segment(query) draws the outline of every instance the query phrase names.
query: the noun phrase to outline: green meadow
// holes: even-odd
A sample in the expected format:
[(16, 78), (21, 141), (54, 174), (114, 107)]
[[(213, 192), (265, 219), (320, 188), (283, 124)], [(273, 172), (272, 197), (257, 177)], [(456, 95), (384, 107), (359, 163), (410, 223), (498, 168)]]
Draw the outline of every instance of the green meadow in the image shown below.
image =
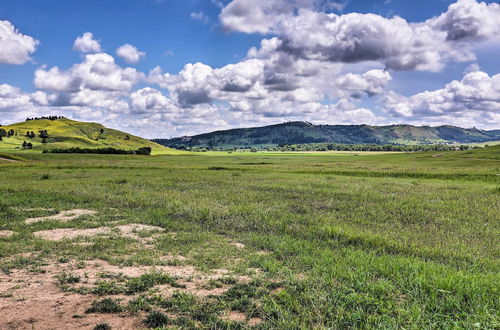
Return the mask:
[[(88, 264), (100, 260), (117, 267), (156, 267), (160, 269), (137, 276), (100, 275), (100, 280), (84, 286), (84, 275), (77, 275), (77, 268), (52, 275), (59, 291), (89, 299), (68, 317), (76, 323), (94, 316), (89, 326), (112, 327), (116, 320), (131, 320), (136, 328), (304, 329), (308, 328), (447, 329), (499, 329), (500, 323), (500, 145), (475, 150), (440, 153), (302, 153), (183, 153), (148, 156), (43, 154), (25, 151), (0, 155), (19, 162), (0, 161), (0, 229), (13, 235), (0, 237), (0, 267), (5, 279), (21, 272), (36, 279), (46, 273), (51, 264)], [(74, 237), (57, 240), (46, 239), (34, 233), (66, 229), (94, 229), (106, 227), (112, 231), (103, 235)], [(202, 276), (223, 271), (225, 276), (207, 277), (200, 285), (210, 294), (188, 289), (198, 282), (194, 280), (161, 269), (190, 269)], [(26, 218), (51, 217), (63, 210), (90, 209), (96, 212), (65, 221), (50, 220), (27, 223)], [(1, 287), (0, 304), (13, 305), (21, 298), (14, 287)], [(151, 234), (139, 229), (132, 235), (120, 235), (118, 227), (132, 224), (155, 226)], [(23, 303), (29, 302), (31, 297), (23, 295)]]

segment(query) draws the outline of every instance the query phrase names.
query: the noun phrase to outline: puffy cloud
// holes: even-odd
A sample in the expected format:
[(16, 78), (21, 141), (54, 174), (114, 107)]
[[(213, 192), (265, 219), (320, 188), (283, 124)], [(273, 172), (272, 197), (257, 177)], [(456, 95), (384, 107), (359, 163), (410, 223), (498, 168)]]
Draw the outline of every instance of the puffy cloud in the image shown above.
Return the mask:
[(496, 3), (487, 4), (483, 2), (478, 3), (476, 0), (459, 0), (455, 3), (450, 5), (447, 12), (434, 19), (429, 20), (427, 23), (436, 28), (446, 32), (446, 40), (451, 41), (472, 41), (485, 39), (499, 34), (500, 26), (500, 4)]
[(0, 110), (5, 111), (12, 111), (17, 108), (26, 106), (30, 105), (31, 99), (29, 95), (22, 92), (19, 88), (6, 84), (0, 84)]
[(144, 113), (167, 112), (171, 112), (177, 109), (173, 104), (171, 100), (163, 95), (159, 90), (150, 87), (146, 87), (141, 89), (134, 92), (130, 95), (130, 100), (131, 108), (134, 112), (139, 113)]
[(93, 34), (90, 32), (86, 32), (81, 36), (79, 37), (75, 40), (73, 45), (73, 49), (79, 51), (83, 53), (97, 53), (101, 52), (101, 47), (99, 41), (95, 40)]
[(440, 71), (449, 59), (457, 61), (469, 61), (475, 58), (470, 48), (469, 42), (490, 38), (500, 33), (500, 5), (479, 3), (475, 0), (461, 0), (450, 6), (447, 12), (438, 17), (419, 23), (410, 23), (400, 17), (387, 18), (373, 14), (350, 13), (345, 15), (338, 15), (315, 10), (318, 6), (311, 6), (311, 0), (304, 4), (297, 1), (277, 0), (266, 1), (260, 0), (253, 1), (233, 0), (221, 12), (219, 18), (223, 26), (228, 30), (249, 33), (275, 33), (280, 46), (274, 50), (291, 54), (297, 58), (345, 63), (353, 63), (365, 61), (378, 61), (384, 64), (387, 68), (397, 70), (415, 70)]
[(275, 30), (277, 24), (291, 15), (293, 8), (287, 1), (281, 0), (234, 0), (221, 10), (219, 18), (224, 28), (229, 31), (235, 31), (247, 33), (267, 33)]
[(38, 41), (31, 37), (20, 33), (9, 21), (5, 20), (0, 22), (0, 64), (11, 64), (20, 65), (29, 62), (31, 53), (35, 52), (36, 48), (39, 43)]
[(450, 123), (463, 122), (468, 126), (472, 123), (479, 123), (486, 127), (496, 123), (489, 121), (500, 116), (500, 74), (490, 76), (486, 73), (479, 71), (467, 73), (460, 81), (453, 81), (449, 83), (442, 89), (431, 91), (427, 91), (407, 97), (391, 92), (385, 96), (385, 108), (392, 114), (397, 117), (401, 117), (414, 120), (418, 119), (423, 120), (439, 120)]
[(34, 84), (38, 89), (56, 91), (76, 92), (82, 89), (116, 91), (130, 90), (132, 86), (141, 80), (144, 75), (133, 68), (121, 68), (115, 62), (113, 57), (104, 53), (87, 54), (82, 63), (73, 65), (69, 70), (63, 71), (56, 67), (49, 69), (41, 68), (35, 71)]
[(349, 73), (337, 79), (337, 84), (341, 91), (346, 91), (352, 97), (358, 98), (364, 95), (372, 96), (383, 93), (386, 86), (392, 78), (389, 72), (380, 70), (371, 70), (362, 74), (357, 74)]
[(146, 55), (145, 52), (140, 51), (134, 46), (129, 44), (125, 44), (121, 46), (116, 50), (116, 54), (127, 62), (130, 63), (136, 63), (140, 61), (140, 59)]

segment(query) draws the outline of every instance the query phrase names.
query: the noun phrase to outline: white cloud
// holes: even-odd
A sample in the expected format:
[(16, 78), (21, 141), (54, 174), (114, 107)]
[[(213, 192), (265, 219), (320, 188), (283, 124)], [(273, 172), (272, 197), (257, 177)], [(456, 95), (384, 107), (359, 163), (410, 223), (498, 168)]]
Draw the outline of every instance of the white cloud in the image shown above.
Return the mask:
[(43, 67), (35, 71), (34, 84), (38, 89), (56, 91), (76, 92), (82, 89), (113, 91), (129, 90), (145, 76), (133, 68), (121, 68), (115, 62), (113, 57), (104, 53), (86, 54), (82, 63), (73, 65), (69, 70), (63, 71), (56, 67), (47, 70)]
[(317, 6), (311, 5), (314, 1), (305, 2), (281, 0), (232, 0), (221, 12), (219, 18), (225, 30), (249, 33), (275, 33), (281, 45), (275, 51), (285, 52), (304, 59), (348, 63), (367, 61), (378, 61), (384, 64), (387, 68), (397, 70), (413, 70), (440, 71), (449, 60), (460, 61), (470, 61), (476, 59), (471, 50), (471, 43), (490, 38), (500, 34), (500, 5), (479, 3), (475, 0), (461, 0), (450, 6), (447, 12), (442, 15), (420, 23), (410, 23), (400, 17), (386, 18), (378, 15), (351, 13), (344, 15), (331, 14), (317, 10)]
[(29, 95), (22, 92), (19, 88), (6, 84), (0, 84), (0, 110), (5, 111), (13, 111), (20, 107), (24, 107), (30, 105), (30, 101), (31, 99)]
[(37, 46), (40, 42), (31, 37), (20, 33), (9, 21), (5, 20), (0, 22), (0, 64), (10, 64), (21, 65), (31, 60), (30, 54), (36, 51)]
[(93, 34), (90, 32), (85, 32), (82, 36), (78, 37), (74, 42), (73, 47), (73, 49), (83, 53), (97, 53), (101, 52), (101, 47), (99, 41), (95, 40)]
[(449, 83), (442, 89), (422, 92), (409, 97), (402, 96), (393, 92), (388, 93), (385, 98), (385, 108), (392, 114), (397, 117), (406, 118), (412, 120), (427, 120), (434, 121), (439, 120), (450, 123), (457, 122), (468, 122), (468, 126), (473, 123), (480, 124), (484, 127), (498, 125), (498, 122), (489, 122), (493, 118), (498, 118), (500, 115), (500, 74), (490, 76), (486, 73), (479, 71), (467, 73), (460, 82), (456, 80)]
[(139, 113), (150, 113), (150, 114), (159, 112), (164, 113), (175, 111), (178, 109), (173, 105), (171, 100), (163, 95), (159, 90), (153, 88), (148, 87), (140, 89), (134, 92), (130, 95), (130, 100), (131, 108), (134, 112)]
[(443, 31), (446, 32), (446, 40), (451, 41), (474, 41), (486, 39), (499, 34), (500, 24), (500, 4), (496, 3), (487, 4), (484, 2), (478, 2), (475, 0), (458, 0), (457, 2), (450, 5), (448, 11), (436, 18), (430, 20), (426, 23)]
[(224, 28), (229, 31), (237, 31), (247, 33), (267, 33), (273, 31), (278, 23), (291, 15), (293, 8), (287, 1), (281, 0), (233, 0), (225, 7), (221, 11), (219, 18)]
[(145, 52), (140, 51), (134, 46), (129, 44), (125, 44), (121, 46), (116, 50), (116, 54), (123, 59), (128, 63), (136, 63), (140, 61), (142, 57), (146, 56)]

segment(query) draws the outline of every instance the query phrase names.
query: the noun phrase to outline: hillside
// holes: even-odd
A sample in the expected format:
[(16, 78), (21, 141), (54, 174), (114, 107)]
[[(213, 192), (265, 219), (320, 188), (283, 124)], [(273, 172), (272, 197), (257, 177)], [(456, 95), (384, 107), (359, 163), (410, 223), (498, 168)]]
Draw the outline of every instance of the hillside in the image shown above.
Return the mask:
[[(107, 128), (101, 124), (86, 122), (80, 122), (65, 118), (53, 120), (43, 119), (26, 121), (0, 127), (7, 133), (13, 129), (15, 135), (9, 136), (4, 136), (0, 142), (0, 151), (14, 150), (23, 149), (22, 145), (24, 141), (33, 145), (33, 150), (37, 150), (41, 151), (47, 149), (78, 147), (83, 148), (101, 148), (110, 147), (118, 149), (133, 150), (143, 147), (151, 147), (154, 153), (170, 150), (163, 146), (145, 139), (116, 130)], [(47, 131), (47, 137), (44, 144), (43, 139), (40, 135), (42, 130)], [(34, 132), (35, 136), (31, 138), (27, 136), (27, 132)]]
[(422, 144), (445, 143), (479, 143), (500, 140), (500, 131), (486, 131), (473, 128), (468, 129), (452, 126), (441, 126), (437, 127), (404, 125), (376, 126), (362, 125), (315, 125), (304, 122), (290, 122), (269, 126), (226, 130), (186, 137), (167, 139), (155, 139), (154, 141), (166, 146), (176, 148), (201, 147), (214, 147), (223, 148), (267, 146), (289, 144), (318, 143), (328, 142), (332, 143), (355, 144)]

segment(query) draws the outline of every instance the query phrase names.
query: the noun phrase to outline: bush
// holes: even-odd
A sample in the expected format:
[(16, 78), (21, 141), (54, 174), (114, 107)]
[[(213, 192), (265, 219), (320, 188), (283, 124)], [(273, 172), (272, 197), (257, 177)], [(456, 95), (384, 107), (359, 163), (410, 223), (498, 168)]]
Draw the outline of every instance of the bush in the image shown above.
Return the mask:
[(94, 301), (91, 307), (86, 310), (85, 313), (118, 313), (122, 311), (122, 307), (114, 300), (109, 298), (105, 298), (105, 299)]
[(97, 324), (94, 328), (94, 330), (110, 330), (111, 328), (111, 327), (108, 323), (104, 322)]
[(170, 321), (168, 317), (163, 313), (159, 311), (151, 311), (146, 318), (144, 322), (149, 328), (155, 328), (167, 325)]

